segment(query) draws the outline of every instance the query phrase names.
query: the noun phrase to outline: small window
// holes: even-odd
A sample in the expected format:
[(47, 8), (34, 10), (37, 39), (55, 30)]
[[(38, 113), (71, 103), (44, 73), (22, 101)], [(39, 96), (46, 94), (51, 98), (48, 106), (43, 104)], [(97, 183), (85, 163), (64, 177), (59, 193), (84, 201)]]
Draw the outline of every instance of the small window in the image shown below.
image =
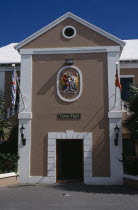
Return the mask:
[(76, 29), (72, 26), (66, 26), (63, 30), (63, 35), (64, 37), (69, 39), (73, 38), (76, 34)]
[(133, 82), (133, 78), (120, 78), (121, 83), (122, 87), (121, 94), (121, 98), (123, 101), (128, 102), (129, 100), (129, 90), (130, 86)]

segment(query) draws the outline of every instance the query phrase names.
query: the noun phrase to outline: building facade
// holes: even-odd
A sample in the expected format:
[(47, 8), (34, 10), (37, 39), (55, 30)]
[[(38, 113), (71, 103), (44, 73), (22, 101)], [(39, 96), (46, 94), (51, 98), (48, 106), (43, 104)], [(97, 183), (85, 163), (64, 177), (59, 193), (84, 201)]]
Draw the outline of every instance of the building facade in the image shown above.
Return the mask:
[[(81, 181), (87, 184), (123, 184), (123, 167), (121, 162), (122, 156), (122, 111), (127, 114), (127, 105), (121, 100), (120, 89), (115, 87), (115, 81), (116, 69), (121, 76), (122, 82), (126, 79), (133, 78), (137, 83), (138, 77), (138, 68), (137, 59), (123, 58), (124, 54), (122, 52), (126, 42), (102, 30), (80, 18), (70, 13), (68, 13), (21, 42), (15, 46), (16, 51), (13, 48), (14, 45), (10, 46), (16, 53), (22, 55), (17, 60), (17, 55), (10, 60), (1, 62), (0, 70), (1, 88), (8, 93), (10, 99), (10, 79), (13, 68), (10, 64), (15, 63), (20, 75), (20, 86), (22, 97), (20, 97), (20, 108), (18, 116), (19, 122), (19, 138), (18, 149), (20, 157), (18, 170), (19, 174), (18, 182), (22, 183), (52, 183), (68, 181)], [(115, 144), (115, 136), (114, 129), (117, 125), (120, 129), (119, 138), (117, 147)], [(24, 135), (26, 139), (26, 145), (23, 145), (20, 133), (21, 125), (25, 126)]]

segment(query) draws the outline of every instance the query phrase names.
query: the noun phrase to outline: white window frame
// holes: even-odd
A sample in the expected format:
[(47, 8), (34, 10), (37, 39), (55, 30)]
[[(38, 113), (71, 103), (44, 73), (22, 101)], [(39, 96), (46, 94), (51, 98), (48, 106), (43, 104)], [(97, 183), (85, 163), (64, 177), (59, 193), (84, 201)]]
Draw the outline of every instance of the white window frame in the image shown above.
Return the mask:
[[(64, 27), (62, 32), (63, 36), (67, 39), (71, 39), (76, 36), (76, 29), (72, 26), (67, 26), (65, 27)], [(70, 37), (65, 35), (65, 30), (68, 28), (70, 28), (74, 30), (74, 34), (71, 36)]]
[(134, 75), (120, 75), (120, 78), (134, 78), (136, 76)]

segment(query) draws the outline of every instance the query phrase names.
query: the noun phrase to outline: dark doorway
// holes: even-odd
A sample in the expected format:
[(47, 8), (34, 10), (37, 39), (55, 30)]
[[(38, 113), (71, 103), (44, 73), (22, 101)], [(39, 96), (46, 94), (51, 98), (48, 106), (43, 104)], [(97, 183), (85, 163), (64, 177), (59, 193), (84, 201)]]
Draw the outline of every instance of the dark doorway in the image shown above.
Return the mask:
[(83, 140), (77, 139), (78, 140), (72, 139), (74, 140), (68, 139), (70, 140), (57, 140), (57, 148), (56, 146), (57, 152), (57, 180), (58, 182), (67, 181), (82, 181), (83, 179)]

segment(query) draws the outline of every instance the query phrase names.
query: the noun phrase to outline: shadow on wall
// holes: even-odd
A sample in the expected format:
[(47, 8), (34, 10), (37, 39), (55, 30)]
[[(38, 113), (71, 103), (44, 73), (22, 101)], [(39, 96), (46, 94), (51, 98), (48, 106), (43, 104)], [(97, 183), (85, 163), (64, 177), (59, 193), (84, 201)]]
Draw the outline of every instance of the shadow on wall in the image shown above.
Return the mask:
[[(98, 60), (101, 61), (101, 65), (103, 65), (103, 71), (101, 72), (103, 81), (103, 85), (100, 90), (102, 90), (103, 93), (102, 106), (97, 108), (97, 112), (92, 114), (92, 115), (86, 112), (86, 116), (85, 117), (86, 119), (88, 114), (88, 119), (85, 120), (85, 125), (82, 121), (82, 123), (78, 130), (80, 132), (92, 132), (94, 141), (93, 142), (93, 149), (92, 147), (93, 153), (93, 176), (98, 177), (109, 177), (110, 175), (110, 167), (109, 140), (109, 136), (108, 105), (107, 76), (107, 64), (106, 62), (102, 62), (103, 58), (98, 57)], [(56, 100), (57, 104), (67, 105), (69, 106), (74, 103), (76, 103), (77, 102), (68, 103), (61, 100), (58, 96), (56, 91), (57, 73), (60, 68), (64, 66), (63, 65), (59, 67), (59, 63), (57, 69), (51, 76), (44, 84), (40, 86), (41, 88), (36, 92), (37, 96), (41, 96), (45, 95), (49, 92), (49, 97), (54, 95), (54, 96)], [(44, 136), (43, 141), (43, 160), (47, 160), (47, 136)], [(40, 60), (45, 61), (50, 59), (50, 60), (54, 62), (56, 61), (54, 55), (52, 58), (42, 56), (37, 60)], [(46, 161), (43, 162), (44, 171), (43, 169), (43, 174), (46, 174), (45, 170), (47, 170)], [(58, 57), (58, 59), (63, 61), (63, 57), (62, 55)], [(83, 59), (87, 59), (85, 55), (80, 58)], [(92, 55), (94, 56), (93, 60), (97, 59), (96, 55)], [(79, 59), (78, 58), (75, 54), (75, 59)], [(74, 126), (74, 131), (78, 131), (77, 130)], [(48, 90), (52, 89), (52, 91), (51, 92)], [(88, 79), (88, 76), (84, 78)], [(65, 60), (65, 55), (64, 58)]]
[[(56, 84), (57, 80), (57, 72), (55, 72), (50, 78), (41, 88), (37, 93), (39, 95), (44, 95), (53, 87), (55, 87), (53, 93), (50, 95), (53, 96), (54, 95), (56, 99), (57, 102), (63, 105), (70, 105), (70, 103), (65, 102), (60, 99), (56, 93), (57, 93), (56, 87), (57, 86), (53, 84)], [(65, 65), (61, 66), (61, 69), (63, 66)]]

